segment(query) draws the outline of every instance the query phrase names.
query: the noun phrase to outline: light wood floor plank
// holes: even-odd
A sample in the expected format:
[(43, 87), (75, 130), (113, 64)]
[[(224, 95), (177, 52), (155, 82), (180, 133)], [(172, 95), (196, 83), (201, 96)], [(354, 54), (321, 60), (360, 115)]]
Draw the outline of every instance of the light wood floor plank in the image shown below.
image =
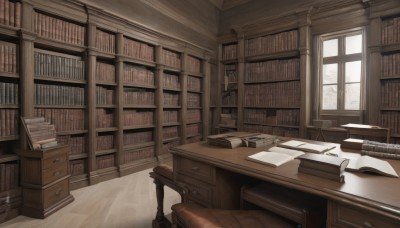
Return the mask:
[[(151, 222), (154, 218), (156, 213), (156, 201), (155, 186), (152, 179), (149, 176), (150, 169), (143, 171), (80, 189), (71, 192), (75, 199), (73, 202), (45, 219), (36, 219), (23, 216), (19, 216), (0, 225), (0, 227), (5, 228), (84, 228), (147, 228), (151, 227)], [(166, 215), (171, 212), (170, 207), (174, 204), (180, 202), (180, 196), (174, 191), (165, 186), (165, 198), (164, 207)]]

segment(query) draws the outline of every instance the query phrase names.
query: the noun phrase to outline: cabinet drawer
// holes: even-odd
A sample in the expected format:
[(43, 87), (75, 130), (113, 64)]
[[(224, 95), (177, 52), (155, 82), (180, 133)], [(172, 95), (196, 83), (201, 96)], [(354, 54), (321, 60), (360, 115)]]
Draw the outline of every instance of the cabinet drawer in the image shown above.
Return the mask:
[(197, 179), (211, 184), (215, 184), (215, 180), (216, 172), (215, 167), (205, 164), (201, 162), (195, 161), (188, 159), (180, 157), (176, 159), (176, 164), (177, 172)]
[(45, 189), (43, 194), (44, 200), (43, 202), (44, 208), (47, 208), (52, 205), (58, 202), (63, 199), (69, 195), (69, 178), (67, 178), (62, 181), (46, 189)]
[(45, 159), (43, 159), (43, 167), (44, 171), (46, 169), (54, 168), (52, 167), (58, 166), (62, 163), (66, 162), (68, 159), (68, 154), (66, 153), (57, 153), (59, 154), (55, 154), (55, 156), (52, 156)]
[(187, 191), (186, 196), (189, 201), (193, 200), (199, 204), (210, 207), (212, 204), (212, 187), (211, 187), (206, 184), (192, 179), (183, 175), (178, 174), (178, 182), (179, 182), (183, 183)]
[(327, 220), (332, 223), (331, 225), (335, 227), (360, 227), (364, 228), (381, 227), (389, 228), (393, 227), (400, 227), (400, 221), (388, 218), (381, 215), (353, 206), (330, 201), (328, 204), (329, 208), (328, 216), (331, 217)]
[(46, 169), (42, 171), (43, 185), (44, 185), (48, 184), (52, 182), (68, 175), (68, 164), (65, 160), (63, 163), (59, 163), (58, 166), (54, 166), (49, 169)]

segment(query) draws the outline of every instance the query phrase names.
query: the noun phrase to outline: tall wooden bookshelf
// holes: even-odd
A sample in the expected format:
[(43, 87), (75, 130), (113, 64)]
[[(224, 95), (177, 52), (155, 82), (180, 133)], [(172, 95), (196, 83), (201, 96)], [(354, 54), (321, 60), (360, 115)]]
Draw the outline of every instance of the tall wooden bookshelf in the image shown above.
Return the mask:
[[(0, 169), (2, 173), (0, 180), (0, 222), (18, 215), (22, 197), (19, 176), (19, 158), (15, 152), (18, 148), (27, 149), (27, 139), (20, 125), (20, 116), (43, 116), (57, 128), (57, 141), (70, 146), (69, 163), (70, 177), (70, 188), (75, 189), (155, 166), (160, 160), (170, 159), (169, 148), (181, 144), (199, 140), (206, 137), (208, 126), (208, 114), (203, 111), (209, 109), (209, 94), (208, 84), (209, 76), (209, 51), (149, 29), (91, 6), (75, 1), (68, 1), (61, 3), (38, 0), (28, 1), (6, 1), (8, 15), (3, 14), (0, 7)], [(194, 93), (197, 104), (192, 106), (188, 102), (192, 97)]]
[(308, 123), (310, 118), (310, 99), (309, 92), (310, 88), (309, 61), (309, 52), (310, 48), (309, 33), (310, 28), (307, 13), (300, 13), (296, 15), (289, 15), (278, 21), (274, 19), (265, 21), (258, 25), (245, 26), (237, 29), (238, 33), (236, 39), (229, 37), (222, 39), (220, 46), (220, 82), (219, 93), (221, 98), (219, 105), (220, 121), (218, 127), (222, 131), (239, 130), (254, 132), (259, 132), (290, 137), (305, 137), (305, 127)]

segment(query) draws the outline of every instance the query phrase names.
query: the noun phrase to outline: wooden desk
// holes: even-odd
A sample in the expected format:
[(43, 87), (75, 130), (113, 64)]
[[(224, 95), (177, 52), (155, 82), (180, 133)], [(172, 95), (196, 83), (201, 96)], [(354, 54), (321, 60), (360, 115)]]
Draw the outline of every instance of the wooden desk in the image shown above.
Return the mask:
[[(400, 178), (394, 178), (362, 173), (345, 172), (345, 184), (297, 172), (299, 160), (295, 160), (276, 168), (263, 165), (244, 159), (249, 155), (267, 148), (248, 148), (242, 147), (234, 149), (227, 149), (209, 145), (205, 142), (199, 142), (173, 148), (174, 166), (174, 179), (180, 183), (188, 189), (187, 200), (209, 207), (235, 209), (239, 208), (239, 193), (240, 185), (248, 179), (254, 179), (277, 184), (286, 188), (295, 189), (327, 198), (327, 227), (400, 227)], [(340, 149), (340, 144), (334, 150), (341, 151), (343, 157), (353, 158), (361, 156), (357, 153), (345, 152)], [(400, 161), (389, 160), (390, 164), (400, 173)]]

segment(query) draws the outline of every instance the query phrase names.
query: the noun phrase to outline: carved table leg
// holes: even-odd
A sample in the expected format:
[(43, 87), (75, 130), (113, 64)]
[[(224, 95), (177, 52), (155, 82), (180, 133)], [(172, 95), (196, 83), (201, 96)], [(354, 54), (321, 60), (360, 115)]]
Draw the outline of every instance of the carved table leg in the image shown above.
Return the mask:
[(162, 225), (164, 221), (163, 202), (164, 198), (164, 184), (160, 181), (156, 179), (155, 178), (154, 182), (156, 186), (157, 207), (157, 211), (155, 219), (153, 221), (153, 227), (162, 227)]

